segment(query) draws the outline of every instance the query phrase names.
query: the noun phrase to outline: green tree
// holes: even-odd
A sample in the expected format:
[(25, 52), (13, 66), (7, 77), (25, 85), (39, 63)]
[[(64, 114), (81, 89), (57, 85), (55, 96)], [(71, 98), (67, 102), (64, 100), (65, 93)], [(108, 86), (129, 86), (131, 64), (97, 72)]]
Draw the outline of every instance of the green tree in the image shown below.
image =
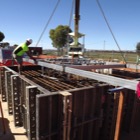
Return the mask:
[(68, 27), (70, 26), (66, 26), (60, 25), (54, 29), (51, 29), (49, 33), (50, 35), (50, 39), (51, 37), (53, 47), (57, 48), (59, 54), (60, 50), (64, 51), (63, 50), (63, 48), (67, 46), (66, 45), (68, 40), (68, 33), (72, 32), (72, 30)]
[[(136, 46), (137, 59), (136, 61), (137, 65), (140, 63), (140, 42), (138, 42)], [(137, 72), (137, 67), (136, 70)]]
[(139, 54), (140, 56), (140, 42), (138, 42), (136, 46), (136, 50), (137, 54)]
[(4, 34), (0, 31), (0, 42), (5, 38)]

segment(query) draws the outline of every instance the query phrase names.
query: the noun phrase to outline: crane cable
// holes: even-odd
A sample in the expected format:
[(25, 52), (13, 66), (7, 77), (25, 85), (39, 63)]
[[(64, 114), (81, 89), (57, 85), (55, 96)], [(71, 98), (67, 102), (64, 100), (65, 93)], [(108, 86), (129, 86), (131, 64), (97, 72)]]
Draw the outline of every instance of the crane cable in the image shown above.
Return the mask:
[(47, 28), (56, 10), (60, 2), (60, 0), (58, 0), (54, 8), (50, 17), (43, 30), (37, 42), (36, 47), (37, 47), (41, 39)]
[[(68, 25), (70, 29), (71, 26), (72, 18), (74, 6), (74, 1), (76, 0), (72, 0), (72, 4), (70, 13), (69, 24)], [(69, 30), (67, 33), (67, 43), (66, 43), (68, 46), (69, 42), (68, 44), (69, 40), (69, 34), (68, 36)]]
[(104, 12), (99, 2), (99, 0), (96, 0), (97, 4), (98, 5), (101, 12), (103, 16), (108, 27), (115, 42), (117, 46), (118, 47), (122, 57), (123, 58), (125, 63), (127, 64), (126, 60), (123, 54), (117, 41), (114, 34), (113, 33), (113, 32), (108, 22)]
[(74, 6), (74, 1), (76, 0), (73, 0), (72, 3), (70, 15), (69, 24), (69, 28), (71, 25), (72, 17)]

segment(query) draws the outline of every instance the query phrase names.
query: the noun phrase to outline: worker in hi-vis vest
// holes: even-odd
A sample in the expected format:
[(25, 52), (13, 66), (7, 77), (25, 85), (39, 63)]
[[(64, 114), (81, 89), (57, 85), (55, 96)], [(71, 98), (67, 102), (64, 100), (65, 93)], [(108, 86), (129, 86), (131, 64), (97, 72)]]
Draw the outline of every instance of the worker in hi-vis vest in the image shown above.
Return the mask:
[(25, 53), (31, 58), (29, 59), (33, 59), (36, 63), (36, 60), (31, 54), (29, 50), (29, 47), (28, 46), (32, 43), (32, 39), (27, 39), (25, 43), (23, 43), (15, 48), (13, 51), (13, 55), (12, 53), (14, 59), (17, 61), (18, 65), (18, 70), (20, 74), (22, 69), (23, 65), (22, 67), (23, 63), (23, 56)]

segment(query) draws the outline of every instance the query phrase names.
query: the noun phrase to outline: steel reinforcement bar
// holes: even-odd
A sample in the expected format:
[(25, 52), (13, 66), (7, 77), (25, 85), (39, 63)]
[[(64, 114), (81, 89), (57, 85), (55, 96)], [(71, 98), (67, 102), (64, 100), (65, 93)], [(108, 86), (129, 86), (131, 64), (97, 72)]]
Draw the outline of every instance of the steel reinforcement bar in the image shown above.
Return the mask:
[(67, 73), (73, 74), (84, 77), (92, 79), (99, 81), (101, 81), (107, 83), (111, 85), (124, 87), (125, 88), (130, 89), (135, 91), (138, 83), (138, 81), (136, 81), (120, 78), (112, 76), (96, 73), (88, 71), (76, 69), (77, 68), (71, 68), (65, 65), (61, 66), (61, 65), (52, 64), (44, 62), (38, 61), (38, 63), (37, 64), (43, 67), (46, 67), (54, 69), (59, 71), (63, 71)]

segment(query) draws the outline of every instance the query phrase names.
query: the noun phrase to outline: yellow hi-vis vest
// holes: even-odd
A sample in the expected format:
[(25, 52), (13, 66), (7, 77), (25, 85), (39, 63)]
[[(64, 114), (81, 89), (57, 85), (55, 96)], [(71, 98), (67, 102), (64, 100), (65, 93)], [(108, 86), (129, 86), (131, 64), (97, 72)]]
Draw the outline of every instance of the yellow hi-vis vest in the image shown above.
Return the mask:
[(17, 56), (21, 56), (30, 49), (28, 47), (26, 44), (27, 43), (24, 43), (20, 45), (16, 48), (15, 47), (14, 54), (16, 54)]

